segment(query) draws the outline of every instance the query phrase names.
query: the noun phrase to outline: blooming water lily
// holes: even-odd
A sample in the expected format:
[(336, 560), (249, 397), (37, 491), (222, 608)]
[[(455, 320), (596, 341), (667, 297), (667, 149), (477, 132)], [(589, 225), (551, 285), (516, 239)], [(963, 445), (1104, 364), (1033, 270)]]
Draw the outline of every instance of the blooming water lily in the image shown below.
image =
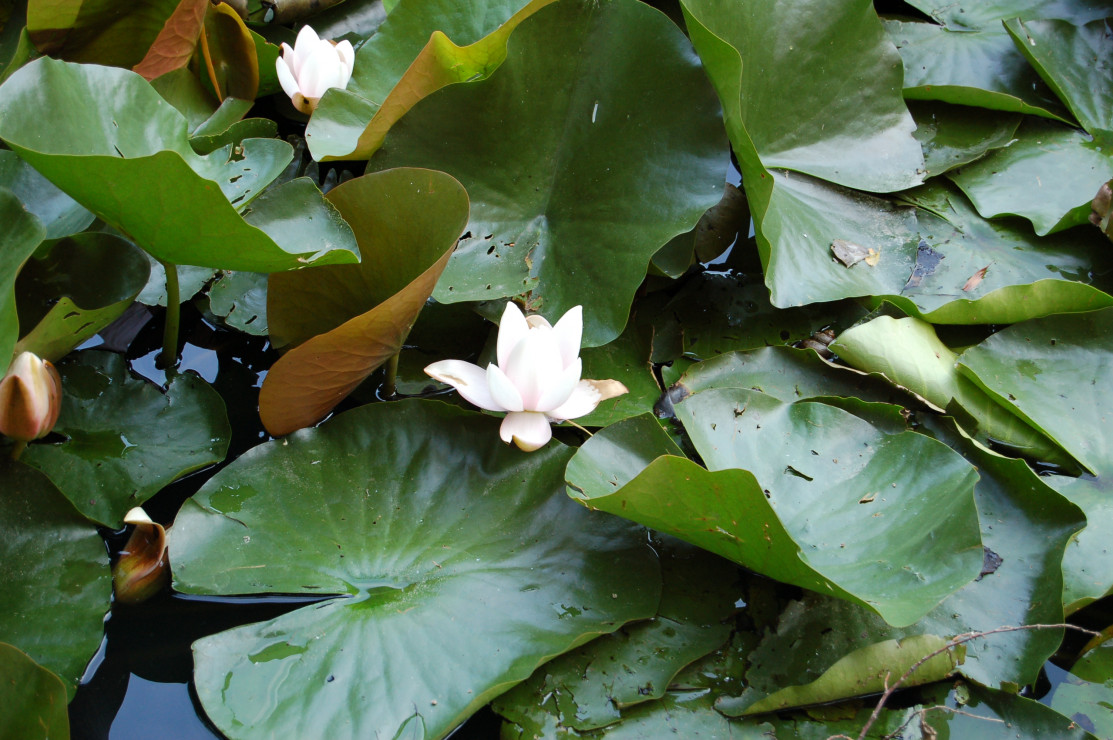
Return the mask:
[(306, 25), (299, 32), (292, 49), (286, 42), (281, 44), (282, 54), (276, 61), (276, 68), (280, 84), (296, 108), (303, 113), (311, 114), (327, 89), (334, 87), (344, 89), (350, 80), (354, 63), (354, 50), (350, 42), (345, 40), (338, 43), (320, 39), (317, 34), (310, 26)]
[(533, 451), (545, 445), (552, 436), (550, 423), (577, 418), (592, 412), (601, 401), (627, 392), (627, 388), (618, 381), (581, 379), (582, 365), (579, 353), (583, 325), (581, 305), (571, 309), (553, 326), (540, 315), (524, 316), (515, 303), (508, 302), (500, 322), (496, 349), (497, 364), (488, 364), (486, 370), (466, 361), (446, 360), (433, 363), (424, 369), (433, 378), (453, 386), (468, 402), (487, 410), (508, 412), (501, 425), (500, 435), (504, 442), (512, 442), (525, 451)]

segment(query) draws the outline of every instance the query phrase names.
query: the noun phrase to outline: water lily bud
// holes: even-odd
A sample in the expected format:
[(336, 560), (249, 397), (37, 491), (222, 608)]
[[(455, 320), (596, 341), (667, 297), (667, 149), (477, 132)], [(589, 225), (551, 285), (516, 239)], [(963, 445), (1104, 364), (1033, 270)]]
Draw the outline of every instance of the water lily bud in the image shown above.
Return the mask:
[(282, 54), (276, 61), (276, 69), (281, 86), (299, 111), (308, 115), (314, 111), (321, 97), (327, 89), (334, 87), (344, 89), (350, 80), (354, 63), (354, 50), (350, 42), (345, 40), (338, 43), (320, 39), (317, 34), (309, 25), (302, 27), (292, 47), (285, 43), (281, 44)]
[(53, 365), (30, 352), (23, 352), (14, 360), (0, 383), (0, 432), (18, 441), (25, 443), (42, 437), (49, 433), (56, 423), (61, 405), (61, 378)]
[(113, 579), (115, 596), (118, 601), (131, 604), (143, 602), (160, 592), (168, 585), (170, 574), (169, 563), (166, 557), (166, 542), (165, 529), (159, 524), (152, 521), (142, 508), (137, 507), (130, 510), (124, 518), (125, 523), (133, 524), (135, 528), (113, 568)]
[(497, 364), (489, 364), (485, 370), (466, 361), (446, 360), (431, 364), (424, 370), (430, 376), (453, 387), (469, 402), (483, 409), (508, 412), (500, 428), (500, 435), (504, 442), (513, 443), (525, 451), (533, 451), (545, 445), (553, 435), (549, 424), (579, 417), (592, 412), (600, 402), (627, 393), (628, 389), (619, 381), (581, 379), (582, 363), (578, 355), (582, 333), (582, 306), (572, 307), (554, 326), (539, 315), (525, 317), (513, 302), (508, 302), (500, 323), (496, 347)]

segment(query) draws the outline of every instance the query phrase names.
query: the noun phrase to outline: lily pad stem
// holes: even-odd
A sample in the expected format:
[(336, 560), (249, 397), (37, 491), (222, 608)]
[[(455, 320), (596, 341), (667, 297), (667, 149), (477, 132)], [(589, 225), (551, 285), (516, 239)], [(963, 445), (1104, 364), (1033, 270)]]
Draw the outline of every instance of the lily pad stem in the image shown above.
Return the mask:
[(384, 380), (381, 389), (381, 398), (388, 400), (394, 398), (396, 391), (396, 379), (400, 353), (396, 353), (387, 361)]
[(18, 460), (21, 455), (26, 448), (28, 443), (25, 441), (17, 440), (12, 450), (11, 454), (11, 458), (13, 461)]
[(173, 263), (159, 260), (165, 270), (166, 278), (166, 298), (167, 302), (165, 319), (162, 351), (160, 357), (160, 363), (166, 370), (177, 366), (177, 349), (180, 320), (180, 293), (177, 266)]

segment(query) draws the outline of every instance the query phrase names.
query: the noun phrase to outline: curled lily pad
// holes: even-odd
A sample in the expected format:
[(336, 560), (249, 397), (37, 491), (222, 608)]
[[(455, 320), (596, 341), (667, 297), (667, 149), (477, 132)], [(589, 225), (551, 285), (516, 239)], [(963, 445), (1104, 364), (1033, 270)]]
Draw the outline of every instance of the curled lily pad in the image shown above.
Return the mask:
[(428, 400), (372, 404), (338, 416), (321, 426), (251, 450), (207, 483), (182, 509), (169, 536), (176, 589), (201, 594), (294, 593), (334, 597), (262, 624), (248, 625), (194, 643), (195, 679), (200, 699), (211, 719), (232, 739), (308, 733), (338, 738), (397, 737), (402, 730), (424, 727), (424, 738), (440, 738), (494, 696), (527, 677), (541, 663), (629, 621), (654, 615), (660, 594), (659, 568), (643, 532), (615, 518), (590, 513), (563, 495), (562, 473), (571, 451), (557, 443), (527, 455), (498, 441), (498, 420)]

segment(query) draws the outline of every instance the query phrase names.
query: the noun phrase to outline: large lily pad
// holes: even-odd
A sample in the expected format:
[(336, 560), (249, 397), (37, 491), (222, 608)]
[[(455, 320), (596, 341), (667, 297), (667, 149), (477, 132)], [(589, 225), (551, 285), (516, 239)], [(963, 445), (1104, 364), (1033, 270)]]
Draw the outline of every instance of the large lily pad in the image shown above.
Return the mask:
[[(850, 187), (877, 192), (900, 190), (922, 182), (923, 155), (911, 132), (916, 127), (901, 97), (901, 59), (887, 39), (870, 0), (792, 0), (788, 2), (739, 4), (726, 0), (683, 0), (681, 4), (691, 37), (720, 96), (732, 145), (742, 159), (752, 150), (766, 168), (782, 168), (802, 172)], [(752, 184), (744, 177), (747, 193)]]
[(46, 473), (83, 514), (105, 525), (119, 527), (127, 510), (144, 502), (170, 482), (184, 474), (223, 460), (231, 436), (223, 403), (218, 394), (202, 379), (191, 373), (175, 374), (166, 391), (130, 375), (123, 357), (113, 353), (86, 351), (59, 364), (63, 385), (62, 410), (54, 430), (67, 438), (63, 442), (31, 444), (21, 459)]
[(981, 160), (947, 175), (965, 192), (983, 217), (1019, 215), (1032, 221), (1036, 234), (1043, 235), (1086, 223), (1091, 210), (1090, 202), (1101, 185), (1113, 177), (1113, 158), (1107, 149), (1080, 131), (1051, 122), (1030, 120), (1018, 129), (1016, 141)]
[[(709, 472), (682, 457), (651, 417), (635, 417), (600, 431), (583, 446), (568, 468), (568, 484), (582, 504), (628, 517), (711, 550), (770, 577), (864, 605), (894, 624), (908, 624), (923, 616), (944, 597), (975, 577), (981, 560), (972, 495), (974, 470), (943, 446), (914, 434), (887, 436), (845, 411), (815, 403), (785, 404), (754, 391), (723, 389), (699, 393), (676, 407), (703, 458), (719, 469)], [(764, 451), (754, 455), (744, 453), (747, 445), (780, 445), (791, 427), (798, 455)], [(924, 496), (931, 487), (932, 508), (916, 509), (931, 522), (909, 518), (908, 497)], [(810, 425), (822, 423), (839, 439), (824, 446)], [(810, 482), (817, 479), (829, 495), (816, 499), (807, 495)], [(741, 437), (733, 433), (738, 423), (761, 424)], [(948, 506), (952, 517), (945, 529), (937, 526)], [(927, 472), (898, 471), (909, 464), (924, 465)], [(866, 463), (857, 451), (877, 445)], [(935, 539), (926, 550), (919, 549), (924, 538)], [(841, 444), (856, 448), (845, 453), (834, 449)], [(850, 531), (869, 532), (850, 539)]]
[(925, 168), (928, 175), (935, 175), (976, 160), (989, 151), (1008, 145), (1011, 141), (1021, 118), (1019, 114), (989, 112), (984, 109), (923, 101), (909, 101), (909, 108), (917, 124), (915, 135), (924, 150)]
[(720, 198), (726, 174), (725, 143), (718, 103), (683, 34), (660, 12), (632, 0), (576, 1), (551, 4), (522, 22), (508, 41), (506, 61), (487, 80), (444, 88), (420, 102), (394, 128), (368, 166), (377, 169), (410, 164), (448, 171), (465, 185), (472, 203), (469, 238), (461, 242), (434, 294), (438, 301), (488, 300), (530, 292), (529, 307), (553, 321), (574, 305), (584, 305), (584, 344), (598, 347), (619, 335), (626, 323), (632, 298), (655, 252), (672, 237), (691, 228)]
[(62, 190), (161, 260), (175, 263), (265, 272), (292, 269), (313, 262), (323, 264), (358, 261), (350, 229), (307, 180), (294, 180), (255, 199), (292, 159), (292, 148), (280, 140), (258, 139), (244, 141), (237, 160), (228, 146), (205, 156), (196, 155), (188, 143), (186, 120), (137, 74), (116, 68), (69, 64), (44, 58), (25, 66), (4, 83), (0, 97), (0, 137)]
[(1004, 329), (966, 351), (958, 359), (958, 370), (998, 401), (1050, 437), (1095, 473), (1113, 474), (1113, 465), (1110, 461), (1113, 450), (1113, 409), (1104, 390), (1113, 387), (1113, 308), (1093, 312), (1045, 317)]
[(25, 207), (41, 221), (46, 230), (45, 239), (57, 239), (84, 230), (96, 217), (51, 183), (12, 151), (2, 150), (0, 154), (0, 187), (9, 189), (24, 203)]
[(1073, 459), (1050, 438), (978, 386), (956, 368), (956, 353), (941, 342), (931, 325), (919, 319), (880, 316), (842, 333), (830, 347), (845, 361), (860, 371), (880, 374), (891, 382), (916, 394), (937, 410), (946, 410), (956, 413), (955, 404), (967, 415), (962, 420), (968, 432), (987, 444), (994, 444), (1032, 459), (1074, 468)]
[(67, 698), (65, 685), (58, 677), (38, 664), (23, 652), (8, 644), (0, 643), (0, 697), (6, 709), (0, 717), (0, 736), (25, 740), (44, 740), (69, 738), (69, 719), (67, 709)]
[(1058, 19), (1031, 20), (1025, 21), (1015, 18), (1004, 23), (1006, 28), (1016, 41), (1017, 46), (1043, 78), (1068, 106), (1087, 131), (1108, 143), (1113, 131), (1113, 45), (1110, 44), (1108, 18), (1100, 18), (1081, 25)]
[(339, 738), (396, 737), (404, 727), (416, 737), (440, 738), (489, 699), (527, 677), (540, 663), (634, 619), (654, 615), (660, 592), (659, 568), (642, 532), (615, 518), (590, 513), (563, 495), (562, 473), (571, 451), (556, 442), (528, 456), (497, 441), (497, 420), (427, 400), (369, 405), (336, 417), (323, 426), (251, 450), (211, 480), (180, 512), (169, 537), (176, 589), (201, 594), (290, 593), (340, 596), (262, 624), (250, 625), (199, 640), (194, 646), (197, 691), (209, 716), (231, 738), (313, 734)]
[(105, 545), (92, 523), (82, 517), (45, 476), (30, 467), (5, 460), (0, 461), (0, 478), (4, 492), (0, 499), (0, 557), (5, 565), (0, 571), (0, 595), (6, 607), (0, 611), (0, 640), (15, 646), (63, 679), (70, 697), (103, 636), (103, 622), (111, 594), (111, 578)]
[(6, 369), (19, 333), (19, 324), (14, 289), (17, 277), (22, 266), (43, 240), (46, 231), (39, 219), (27, 211), (19, 199), (8, 190), (0, 187), (0, 219), (6, 226), (0, 234), (0, 318), (0, 364)]
[(23, 267), (16, 288), (22, 337), (16, 346), (17, 351), (30, 351), (43, 358), (56, 362), (77, 346), (100, 331), (122, 314), (146, 285), (150, 270), (147, 256), (124, 239), (105, 233), (83, 233), (44, 244)]
[(958, 28), (918, 22), (885, 21), (885, 29), (901, 54), (904, 65), (904, 95), (910, 99), (935, 100), (949, 103), (1036, 115), (1066, 121), (1070, 114), (1018, 51), (997, 19), (987, 28)]
[(546, 723), (548, 715), (555, 715), (562, 726), (586, 732), (623, 721), (623, 713), (632, 706), (662, 698), (678, 671), (726, 642), (735, 623), (732, 617), (740, 585), (736, 565), (673, 538), (663, 538), (654, 545), (661, 557), (664, 588), (658, 614), (653, 620), (631, 624), (541, 666), (529, 679), (498, 698), (493, 706), (497, 712), (525, 729), (537, 730)]

